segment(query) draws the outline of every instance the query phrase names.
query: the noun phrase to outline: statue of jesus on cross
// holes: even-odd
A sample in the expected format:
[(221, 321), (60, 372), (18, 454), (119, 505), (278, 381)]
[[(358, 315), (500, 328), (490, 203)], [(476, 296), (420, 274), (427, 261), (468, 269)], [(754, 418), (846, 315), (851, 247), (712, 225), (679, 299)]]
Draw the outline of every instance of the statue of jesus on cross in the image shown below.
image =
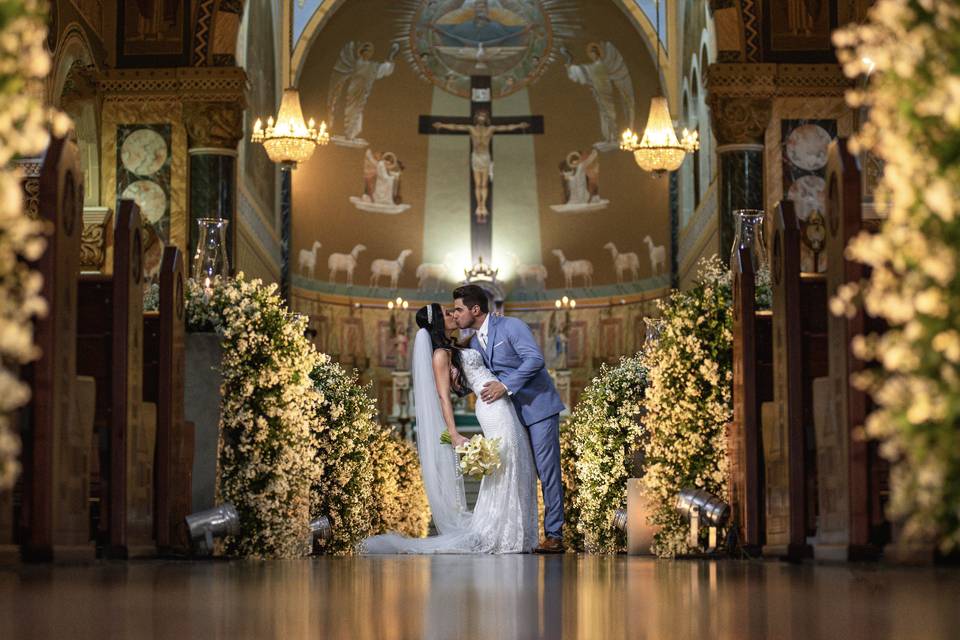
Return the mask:
[(531, 126), (528, 122), (496, 125), (490, 124), (490, 114), (485, 110), (480, 110), (475, 113), (472, 124), (464, 124), (437, 122), (433, 122), (434, 129), (469, 133), (472, 142), (471, 161), (476, 202), (477, 204), (475, 214), (478, 223), (486, 223), (488, 214), (487, 205), (488, 185), (493, 181), (493, 162), (490, 149), (492, 137), (498, 133), (525, 130)]

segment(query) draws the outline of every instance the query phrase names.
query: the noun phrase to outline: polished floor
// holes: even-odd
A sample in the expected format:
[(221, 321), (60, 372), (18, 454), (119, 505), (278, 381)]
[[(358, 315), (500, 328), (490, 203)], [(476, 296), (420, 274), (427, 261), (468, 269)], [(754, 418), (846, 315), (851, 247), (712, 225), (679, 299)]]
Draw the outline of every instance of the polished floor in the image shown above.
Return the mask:
[(453, 639), (572, 638), (595, 639), (643, 638), (754, 639), (960, 638), (960, 569), (894, 569), (877, 565), (795, 566), (773, 562), (655, 561), (647, 558), (568, 556), (326, 558), (283, 562), (118, 562), (79, 567), (24, 566), (0, 568), (0, 637), (4, 639), (158, 638), (263, 639)]

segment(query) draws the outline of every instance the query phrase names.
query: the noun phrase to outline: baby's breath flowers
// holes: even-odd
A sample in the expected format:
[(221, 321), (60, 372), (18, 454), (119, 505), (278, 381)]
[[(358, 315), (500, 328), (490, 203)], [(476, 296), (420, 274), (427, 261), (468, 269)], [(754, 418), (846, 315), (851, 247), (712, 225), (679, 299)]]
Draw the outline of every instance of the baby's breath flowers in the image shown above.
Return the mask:
[(688, 291), (677, 291), (658, 303), (661, 321), (659, 337), (643, 349), (641, 362), (647, 372), (643, 421), (649, 434), (645, 449), (645, 472), (642, 479), (644, 492), (655, 510), (650, 523), (661, 528), (654, 538), (653, 551), (660, 557), (670, 557), (688, 552), (687, 526), (674, 507), (677, 495), (683, 487), (696, 487), (717, 495), (726, 495), (728, 464), (725, 429), (732, 416), (732, 302), (730, 274), (717, 258), (701, 263), (696, 285)]
[(868, 108), (869, 118), (851, 144), (856, 151), (870, 150), (884, 162), (884, 172), (875, 197), (887, 215), (878, 234), (860, 234), (848, 247), (847, 256), (872, 268), (868, 281), (841, 289), (830, 305), (834, 314), (851, 316), (861, 300), (867, 313), (885, 320), (889, 329), (881, 336), (860, 337), (851, 345), (859, 358), (878, 363), (856, 381), (871, 393), (879, 408), (866, 419), (866, 435), (879, 440), (881, 454), (892, 462), (889, 515), (902, 523), (906, 540), (938, 541), (945, 552), (960, 546), (960, 337), (960, 280), (956, 277), (960, 247), (960, 129), (960, 4), (939, 0), (878, 0), (865, 23), (837, 31), (832, 37), (847, 76), (859, 79), (865, 88), (848, 94), (850, 106)]
[(42, 105), (43, 81), (50, 71), (51, 60), (44, 43), (47, 35), (45, 5), (38, 0), (6, 0), (0, 12), (0, 490), (11, 487), (18, 476), (20, 442), (11, 425), (11, 413), (29, 402), (30, 388), (19, 380), (19, 366), (34, 360), (40, 354), (34, 343), (32, 320), (46, 312), (46, 303), (41, 296), (42, 276), (28, 266), (27, 261), (37, 260), (46, 249), (45, 224), (29, 217), (25, 211), (21, 183), (22, 173), (12, 164), (16, 158), (36, 156), (48, 146), (51, 131), (58, 136), (66, 135), (71, 121), (63, 114)]

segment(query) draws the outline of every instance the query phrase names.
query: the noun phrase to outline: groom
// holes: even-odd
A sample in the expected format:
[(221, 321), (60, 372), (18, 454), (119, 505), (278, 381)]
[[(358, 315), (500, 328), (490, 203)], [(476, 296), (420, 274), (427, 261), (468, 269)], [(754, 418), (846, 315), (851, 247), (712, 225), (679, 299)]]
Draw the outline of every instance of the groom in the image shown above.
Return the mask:
[(544, 357), (528, 326), (520, 319), (490, 315), (487, 293), (478, 285), (465, 285), (454, 290), (454, 316), (460, 329), (472, 329), (476, 332), (471, 339), (470, 347), (482, 353), (487, 367), (497, 376), (497, 381), (487, 383), (479, 394), (482, 401), (491, 403), (507, 394), (512, 399), (521, 422), (527, 427), (541, 484), (545, 509), (544, 522), (545, 539), (534, 552), (548, 554), (565, 552), (562, 540), (563, 512), (563, 492), (561, 480), (559, 430), (559, 415), (564, 406), (545, 367)]

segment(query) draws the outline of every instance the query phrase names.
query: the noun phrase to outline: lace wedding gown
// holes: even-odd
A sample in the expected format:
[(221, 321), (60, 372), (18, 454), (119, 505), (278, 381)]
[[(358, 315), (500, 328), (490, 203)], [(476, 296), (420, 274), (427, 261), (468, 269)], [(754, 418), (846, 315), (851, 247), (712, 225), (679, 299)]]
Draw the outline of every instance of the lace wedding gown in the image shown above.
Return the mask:
[[(461, 528), (428, 538), (409, 538), (395, 534), (386, 534), (369, 538), (361, 544), (361, 552), (371, 554), (398, 553), (426, 554), (437, 553), (522, 553), (531, 551), (538, 543), (538, 514), (536, 494), (536, 475), (529, 437), (518, 417), (510, 399), (505, 396), (490, 404), (478, 399), (476, 406), (476, 416), (485, 438), (500, 438), (501, 468), (483, 479), (474, 511), (466, 518)], [(461, 352), (465, 377), (468, 385), (477, 395), (485, 384), (497, 378), (486, 368), (481, 353), (467, 348)]]

